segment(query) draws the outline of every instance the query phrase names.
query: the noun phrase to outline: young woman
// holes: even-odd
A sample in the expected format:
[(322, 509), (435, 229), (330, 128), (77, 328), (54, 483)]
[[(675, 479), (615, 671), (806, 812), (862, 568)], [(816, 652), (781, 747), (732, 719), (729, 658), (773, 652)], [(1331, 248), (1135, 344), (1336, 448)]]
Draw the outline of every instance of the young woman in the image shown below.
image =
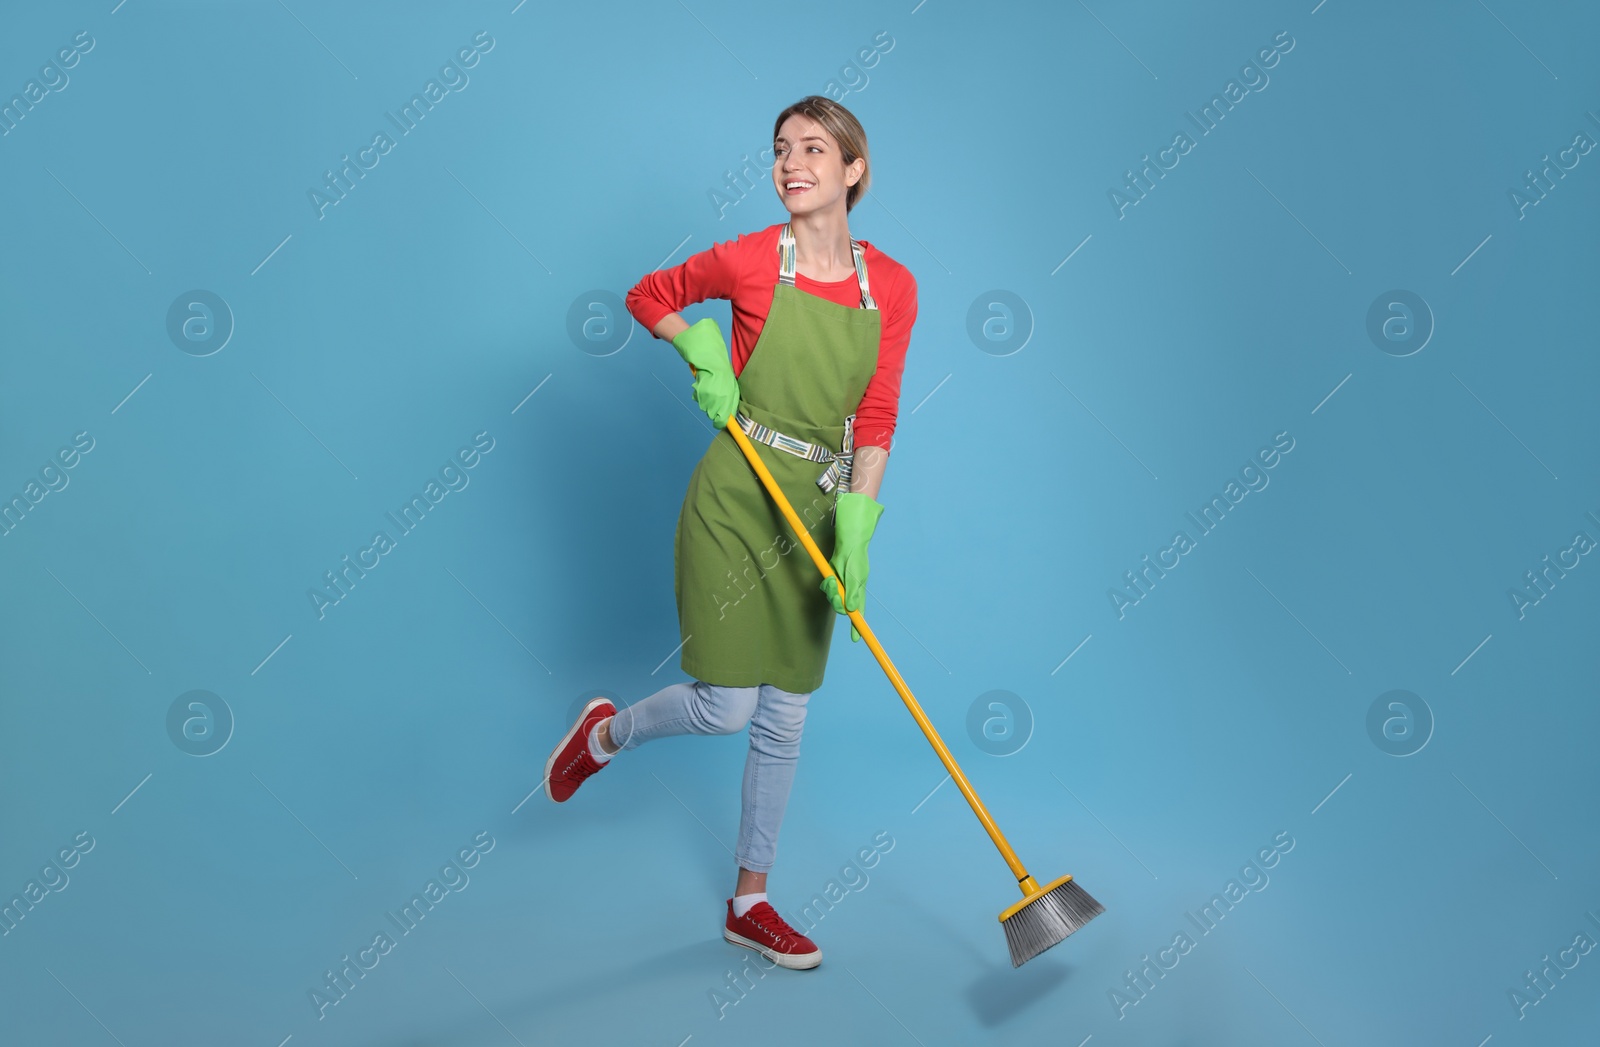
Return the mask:
[[(561, 803), (619, 752), (670, 734), (730, 734), (749, 726), (734, 896), (728, 900), (723, 937), (790, 969), (817, 967), (822, 953), (767, 903), (766, 882), (794, 774), (808, 698), (822, 683), (836, 614), (846, 613), (833, 578), (824, 581), (726, 428), (739, 423), (842, 581), (850, 611), (862, 608), (868, 573), (867, 547), (883, 508), (877, 499), (895, 426), (904, 358), (917, 311), (916, 284), (909, 271), (868, 242), (851, 238), (846, 215), (866, 191), (870, 175), (865, 133), (851, 112), (825, 96), (808, 96), (779, 113), (774, 130), (773, 187), (789, 213), (789, 221), (715, 245), (672, 268), (646, 275), (626, 296), (629, 312), (658, 338), (669, 340), (696, 372), (692, 395), (719, 430), (690, 478), (675, 537), (675, 588), (682, 640), (681, 668), (693, 679), (670, 685), (620, 712), (606, 699), (591, 700), (547, 761), (545, 784), (550, 799)], [(711, 317), (690, 326), (676, 310), (708, 298), (731, 299), (734, 329), (732, 353)]]

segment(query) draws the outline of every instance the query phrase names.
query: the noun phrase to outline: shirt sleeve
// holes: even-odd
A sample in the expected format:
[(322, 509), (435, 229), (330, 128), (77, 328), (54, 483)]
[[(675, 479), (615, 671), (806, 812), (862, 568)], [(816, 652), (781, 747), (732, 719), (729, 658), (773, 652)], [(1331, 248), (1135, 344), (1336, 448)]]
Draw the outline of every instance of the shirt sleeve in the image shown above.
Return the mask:
[(896, 427), (903, 370), (911, 333), (918, 311), (916, 282), (909, 270), (900, 267), (895, 270), (897, 278), (880, 300), (883, 307), (878, 366), (867, 386), (858, 408), (854, 430), (856, 446), (870, 445), (889, 450)]
[(663, 318), (689, 305), (711, 298), (732, 299), (737, 283), (742, 252), (739, 242), (744, 239), (743, 234), (734, 240), (724, 241), (691, 256), (679, 265), (647, 274), (626, 294), (625, 305), (632, 316), (655, 336), (654, 328)]

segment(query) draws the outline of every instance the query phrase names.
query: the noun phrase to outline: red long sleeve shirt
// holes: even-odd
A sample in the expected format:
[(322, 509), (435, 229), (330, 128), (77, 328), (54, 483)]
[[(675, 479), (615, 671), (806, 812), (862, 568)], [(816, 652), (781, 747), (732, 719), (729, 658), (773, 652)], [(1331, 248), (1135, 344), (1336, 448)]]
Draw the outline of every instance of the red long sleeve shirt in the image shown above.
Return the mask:
[[(734, 375), (742, 372), (768, 315), (779, 273), (778, 240), (784, 223), (777, 223), (757, 232), (742, 234), (689, 257), (679, 265), (647, 274), (627, 294), (625, 304), (631, 315), (651, 332), (665, 316), (711, 297), (731, 300), (734, 331), (730, 346)], [(871, 292), (880, 312), (880, 342), (876, 367), (857, 409), (854, 436), (857, 446), (873, 445), (889, 450), (895, 428), (905, 356), (917, 312), (916, 282), (909, 270), (862, 239)], [(796, 272), (796, 286), (803, 291), (845, 306), (860, 307), (860, 293), (854, 273), (842, 281), (818, 282)]]

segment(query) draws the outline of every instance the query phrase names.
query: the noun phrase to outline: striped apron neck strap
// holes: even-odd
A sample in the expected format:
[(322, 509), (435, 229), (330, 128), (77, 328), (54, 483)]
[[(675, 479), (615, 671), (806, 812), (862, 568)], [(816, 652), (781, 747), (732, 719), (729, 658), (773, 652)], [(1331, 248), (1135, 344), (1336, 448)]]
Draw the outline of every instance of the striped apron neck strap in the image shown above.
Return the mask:
[[(779, 282), (796, 287), (796, 244), (790, 223), (785, 223), (779, 238), (780, 271)], [(875, 310), (877, 306), (869, 290), (868, 275), (863, 246), (860, 241), (852, 237), (850, 241), (854, 266), (861, 295), (861, 308)]]

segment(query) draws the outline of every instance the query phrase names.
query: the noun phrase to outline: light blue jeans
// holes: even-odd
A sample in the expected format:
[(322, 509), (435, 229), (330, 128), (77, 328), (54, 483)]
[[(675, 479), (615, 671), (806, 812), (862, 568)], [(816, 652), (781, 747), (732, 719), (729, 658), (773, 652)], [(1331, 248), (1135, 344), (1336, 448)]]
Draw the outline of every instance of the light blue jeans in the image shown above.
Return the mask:
[(735, 857), (739, 866), (753, 872), (768, 872), (775, 861), (777, 837), (793, 782), (809, 693), (791, 693), (767, 684), (747, 687), (727, 687), (695, 680), (673, 684), (616, 713), (609, 727), (612, 742), (626, 751), (656, 738), (684, 734), (733, 734), (749, 726), (749, 748), (743, 776), (741, 821)]

